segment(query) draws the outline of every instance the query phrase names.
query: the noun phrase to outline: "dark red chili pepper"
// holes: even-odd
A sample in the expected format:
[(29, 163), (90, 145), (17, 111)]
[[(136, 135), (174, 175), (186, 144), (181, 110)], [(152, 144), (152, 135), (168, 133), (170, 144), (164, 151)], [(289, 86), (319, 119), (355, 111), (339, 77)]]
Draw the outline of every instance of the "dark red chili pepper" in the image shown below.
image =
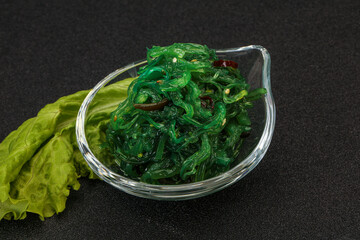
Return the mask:
[(133, 104), (134, 108), (139, 109), (146, 111), (162, 110), (165, 106), (169, 104), (169, 100), (166, 98), (165, 98), (159, 102), (144, 104)]
[(218, 60), (213, 62), (213, 66), (218, 67), (227, 67), (238, 68), (238, 63), (235, 62), (230, 60)]
[[(202, 97), (198, 97), (202, 100), (208, 100), (210, 105), (211, 105), (211, 108), (214, 109), (214, 106), (212, 98), (209, 96), (200, 96)], [(205, 108), (207, 105), (205, 101), (201, 101), (201, 106)]]
[(246, 131), (248, 132), (242, 132), (240, 136), (242, 138), (246, 138), (250, 136), (250, 131)]

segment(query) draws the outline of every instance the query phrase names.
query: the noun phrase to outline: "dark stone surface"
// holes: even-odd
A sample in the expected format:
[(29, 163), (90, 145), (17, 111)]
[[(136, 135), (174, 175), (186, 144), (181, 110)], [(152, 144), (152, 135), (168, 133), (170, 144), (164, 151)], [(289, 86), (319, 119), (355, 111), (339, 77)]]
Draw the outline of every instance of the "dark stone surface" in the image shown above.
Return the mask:
[(24, 121), (33, 116), (46, 104), (54, 101), (60, 97), (84, 89), (88, 89), (113, 70), (129, 62), (143, 58), (146, 46), (170, 44), (174, 42), (193, 42), (205, 44), (213, 48), (232, 47), (259, 43), (268, 49), (272, 57), (272, 78), (274, 95), (277, 106), (277, 121), (273, 141), (266, 156), (256, 169), (235, 185), (208, 197), (180, 202), (162, 202), (137, 198), (119, 191), (103, 182), (83, 179), (81, 190), (71, 192), (65, 212), (41, 222), (34, 214), (21, 221), (0, 221), (0, 239), (109, 239), (253, 239), (360, 239), (360, 147), (359, 18), (360, 1), (331, 1), (300, 3), (293, 1), (200, 1), (134, 1), (1, 1), (0, 10), (0, 136), (1, 140)]

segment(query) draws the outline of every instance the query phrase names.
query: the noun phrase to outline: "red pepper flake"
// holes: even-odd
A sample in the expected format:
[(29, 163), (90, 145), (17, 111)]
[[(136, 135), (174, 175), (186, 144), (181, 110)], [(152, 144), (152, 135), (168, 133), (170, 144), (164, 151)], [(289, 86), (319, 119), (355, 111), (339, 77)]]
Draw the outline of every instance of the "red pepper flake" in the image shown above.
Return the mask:
[(209, 96), (202, 96), (200, 97), (199, 98), (204, 101), (201, 101), (201, 106), (205, 108), (207, 105), (206, 101), (204, 100), (208, 100), (210, 105), (211, 105), (211, 108), (214, 109), (214, 106), (212, 98)]
[(117, 119), (117, 116), (115, 114), (114, 121), (114, 123)]
[(166, 98), (165, 98), (159, 102), (144, 104), (133, 104), (134, 108), (136, 109), (140, 109), (146, 111), (162, 110), (164, 107), (170, 103), (168, 99)]
[(213, 64), (214, 67), (227, 67), (238, 68), (238, 63), (235, 62), (230, 60), (216, 60), (218, 61), (214, 61)]
[(164, 83), (163, 82), (163, 80), (157, 80), (156, 82), (160, 84)]

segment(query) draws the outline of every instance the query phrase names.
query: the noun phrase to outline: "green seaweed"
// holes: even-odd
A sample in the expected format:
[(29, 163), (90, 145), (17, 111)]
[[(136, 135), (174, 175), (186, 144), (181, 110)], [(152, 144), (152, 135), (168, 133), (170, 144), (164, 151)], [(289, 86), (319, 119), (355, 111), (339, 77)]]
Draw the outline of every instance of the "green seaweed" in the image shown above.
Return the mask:
[[(231, 61), (219, 62), (214, 51), (203, 45), (187, 43), (176, 43), (170, 46), (164, 47), (155, 46), (148, 50), (147, 55), (148, 64), (139, 70), (139, 77), (133, 81), (128, 90), (128, 97), (110, 116), (110, 122), (106, 133), (107, 145), (118, 166), (119, 172), (128, 177), (148, 183), (157, 184), (178, 184), (199, 181), (216, 176), (229, 169), (231, 164), (238, 155), (238, 150), (243, 141), (242, 137), (251, 130), (251, 123), (247, 113), (247, 108), (252, 105), (251, 101), (259, 99), (267, 91), (261, 88), (250, 91), (249, 85), (236, 67), (237, 63)], [(163, 106), (165, 101), (167, 105)]]

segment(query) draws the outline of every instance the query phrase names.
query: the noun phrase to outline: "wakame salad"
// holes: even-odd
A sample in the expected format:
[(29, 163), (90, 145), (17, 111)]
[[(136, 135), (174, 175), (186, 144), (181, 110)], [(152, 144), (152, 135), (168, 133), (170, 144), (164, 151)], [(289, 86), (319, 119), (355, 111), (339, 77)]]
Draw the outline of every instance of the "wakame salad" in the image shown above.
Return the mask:
[(252, 102), (260, 98), (267, 91), (262, 88), (251, 90), (249, 85), (239, 71), (237, 62), (218, 59), (214, 50), (204, 45), (188, 43), (176, 43), (166, 47), (155, 46), (147, 51), (147, 64), (138, 71), (139, 76), (128, 86), (128, 96), (110, 115), (110, 122), (106, 131), (106, 147), (114, 159), (117, 170), (125, 176), (135, 180), (153, 184), (179, 184), (199, 181), (216, 176), (230, 169), (232, 163), (237, 157), (243, 141), (250, 134), (251, 124), (247, 110), (253, 106)]

